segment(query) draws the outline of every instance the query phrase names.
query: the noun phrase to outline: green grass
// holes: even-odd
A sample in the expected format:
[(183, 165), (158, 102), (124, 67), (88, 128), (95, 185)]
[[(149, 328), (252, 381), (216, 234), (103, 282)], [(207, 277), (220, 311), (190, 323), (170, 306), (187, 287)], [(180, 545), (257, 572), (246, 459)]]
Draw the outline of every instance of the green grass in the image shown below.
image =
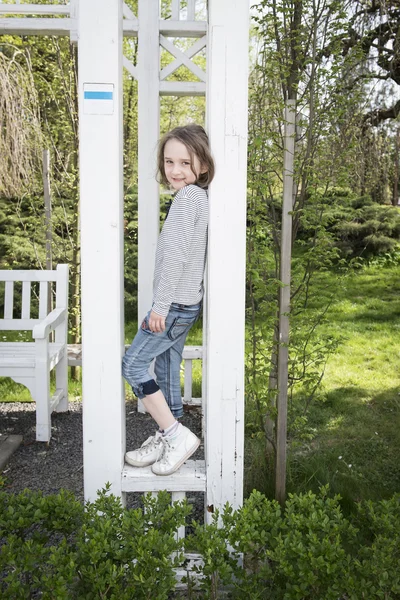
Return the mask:
[[(317, 488), (328, 483), (332, 492), (341, 494), (344, 506), (365, 498), (377, 499), (390, 497), (394, 492), (400, 492), (400, 282), (399, 268), (374, 268), (353, 273), (342, 281), (331, 273), (320, 274), (318, 301), (321, 305), (331, 289), (335, 290), (334, 300), (321, 330), (326, 335), (334, 334), (341, 337), (338, 351), (329, 358), (321, 391), (310, 409), (308, 426), (316, 435), (310, 442), (292, 442), (289, 448), (288, 473), (288, 490), (295, 492)], [(268, 471), (264, 466), (264, 485), (267, 492), (273, 494), (273, 482)], [(251, 449), (255, 454), (255, 462), (259, 463), (262, 446), (254, 442)], [(255, 480), (255, 475), (250, 472), (249, 485)]]

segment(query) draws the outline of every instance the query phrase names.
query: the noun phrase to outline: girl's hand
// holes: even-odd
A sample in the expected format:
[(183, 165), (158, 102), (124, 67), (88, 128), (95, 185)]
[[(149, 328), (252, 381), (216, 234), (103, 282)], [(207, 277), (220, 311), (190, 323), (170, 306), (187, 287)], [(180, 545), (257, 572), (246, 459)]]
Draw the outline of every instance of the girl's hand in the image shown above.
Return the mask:
[(165, 317), (159, 315), (153, 311), (151, 311), (148, 322), (150, 330), (153, 332), (157, 333), (162, 332), (165, 330)]

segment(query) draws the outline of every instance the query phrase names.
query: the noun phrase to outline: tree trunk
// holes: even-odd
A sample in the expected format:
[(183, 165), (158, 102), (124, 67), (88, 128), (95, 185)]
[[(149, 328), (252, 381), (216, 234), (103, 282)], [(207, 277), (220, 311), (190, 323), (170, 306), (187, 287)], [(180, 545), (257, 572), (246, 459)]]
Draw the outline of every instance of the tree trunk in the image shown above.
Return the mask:
[[(77, 48), (74, 44), (70, 44), (70, 50), (74, 74), (73, 108), (70, 112), (74, 119), (73, 129), (75, 133), (75, 146), (76, 150), (73, 154), (73, 167), (76, 174), (76, 178), (74, 187), (75, 205), (74, 217), (72, 225), (73, 244), (72, 259), (72, 264), (70, 280), (71, 298), (70, 322), (72, 332), (70, 336), (72, 344), (77, 344), (81, 343), (81, 319), (80, 286), (80, 208), (79, 185), (79, 171), (78, 166), (79, 160), (78, 113), (78, 71)], [(80, 367), (71, 367), (71, 378), (75, 380), (79, 378)]]
[(393, 189), (392, 206), (399, 206), (399, 194), (398, 187), (400, 174), (399, 169), (399, 163), (400, 141), (400, 128), (398, 128), (396, 134), (395, 145), (394, 168), (394, 180)]
[(265, 421), (266, 448), (267, 456), (271, 456), (275, 452), (276, 448), (273, 443), (275, 437), (276, 419), (273, 415), (276, 408), (276, 399), (278, 384), (277, 369), (278, 371), (278, 349), (279, 323), (278, 325), (279, 313), (276, 322), (274, 326), (273, 335), (271, 357), (271, 365), (268, 384), (268, 405), (270, 410), (266, 412)]
[(282, 220), (280, 272), (279, 331), (278, 362), (278, 396), (277, 403), (278, 409), (276, 435), (276, 472), (275, 497), (282, 505), (286, 497), (286, 461), (287, 427), (288, 371), (289, 329), (290, 295), (292, 234), (293, 184), (294, 155), (295, 147), (296, 100), (287, 100), (285, 110), (284, 160), (283, 181), (283, 197)]
[[(43, 168), (42, 172), (43, 180), (45, 215), (45, 226), (46, 248), (46, 270), (52, 270), (52, 212), (51, 201), (50, 178), (50, 157), (49, 150), (45, 149), (43, 152)], [(50, 281), (48, 284), (48, 301), (47, 312), (51, 313), (53, 304), (52, 299), (52, 285)], [(51, 332), (51, 341), (53, 341), (53, 332)]]

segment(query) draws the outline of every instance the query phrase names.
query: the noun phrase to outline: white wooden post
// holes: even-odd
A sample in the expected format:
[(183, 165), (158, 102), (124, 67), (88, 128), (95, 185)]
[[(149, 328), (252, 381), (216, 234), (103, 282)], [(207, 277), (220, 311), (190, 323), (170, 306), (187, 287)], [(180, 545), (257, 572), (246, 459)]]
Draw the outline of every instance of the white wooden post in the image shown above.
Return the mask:
[(155, 178), (156, 169), (157, 144), (159, 137), (159, 5), (158, 0), (139, 0), (138, 61), (138, 324), (142, 320), (146, 313), (151, 308), (152, 298), (152, 288), (156, 249), (159, 231), (159, 186)]
[(110, 481), (113, 493), (121, 496), (121, 476), (125, 446), (125, 409), (121, 365), (124, 345), (123, 328), (123, 211), (122, 154), (122, 1), (108, 0), (86, 0), (80, 3), (79, 16), (79, 79), (81, 237), (82, 285), (83, 390), (84, 482), (86, 499), (94, 499), (98, 490)]
[[(159, 185), (155, 178), (156, 171), (157, 144), (159, 137), (159, 57), (160, 53), (159, 42), (159, 0), (139, 0), (138, 8), (139, 18), (138, 41), (138, 297), (138, 327), (151, 306), (153, 292), (152, 288), (156, 249), (159, 231)], [(138, 403), (138, 412), (145, 412), (143, 403), (139, 398)]]
[(247, 0), (210, 0), (208, 4), (209, 33), (207, 67), (208, 78), (207, 97), (207, 119), (212, 151), (216, 161), (216, 177), (210, 188), (209, 202), (210, 208), (205, 341), (205, 360), (206, 426), (205, 430), (206, 442), (207, 504), (210, 510), (205, 513), (211, 518), (210, 511), (220, 508), (228, 501), (236, 508), (242, 504), (243, 492), (244, 396), (244, 330), (245, 308), (245, 270), (247, 139), (248, 35), (249, 7)]

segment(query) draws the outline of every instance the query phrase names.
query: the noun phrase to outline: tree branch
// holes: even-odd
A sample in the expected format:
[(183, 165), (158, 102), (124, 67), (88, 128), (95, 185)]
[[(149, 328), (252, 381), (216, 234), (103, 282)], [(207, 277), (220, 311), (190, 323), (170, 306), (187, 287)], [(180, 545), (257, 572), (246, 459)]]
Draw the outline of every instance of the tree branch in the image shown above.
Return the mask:
[(386, 109), (375, 109), (364, 115), (363, 120), (364, 125), (368, 125), (375, 126), (379, 125), (383, 121), (389, 119), (395, 119), (400, 113), (400, 99), (395, 105), (390, 108)]

